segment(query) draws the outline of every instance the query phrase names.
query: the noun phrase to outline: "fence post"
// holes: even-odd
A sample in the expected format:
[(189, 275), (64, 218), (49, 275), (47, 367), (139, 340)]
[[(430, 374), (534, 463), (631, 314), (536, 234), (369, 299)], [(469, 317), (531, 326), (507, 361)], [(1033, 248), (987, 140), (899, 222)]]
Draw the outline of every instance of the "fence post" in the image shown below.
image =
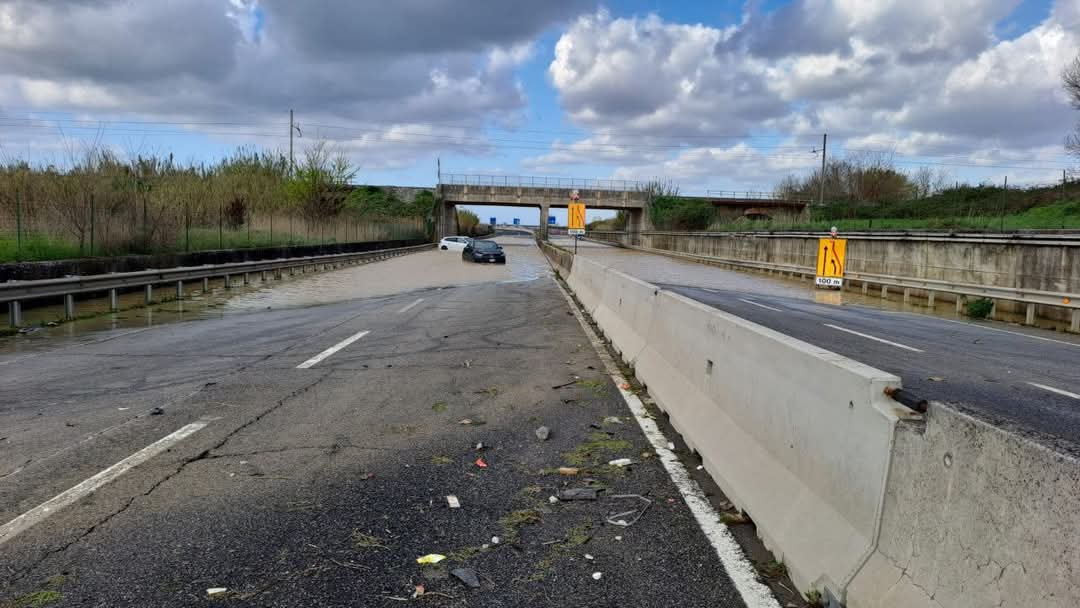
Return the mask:
[(184, 206), (185, 210), (185, 251), (190, 251), (190, 216), (189, 201), (185, 200)]
[(22, 237), (22, 224), (21, 201), (21, 194), (19, 190), (15, 190), (16, 214), (16, 226), (17, 240), (16, 261), (22, 261), (21, 249)]
[(94, 255), (95, 235), (95, 201), (94, 194), (90, 193), (90, 234), (89, 253), (91, 257)]
[(223, 244), (223, 202), (219, 200), (219, 249), (224, 249)]

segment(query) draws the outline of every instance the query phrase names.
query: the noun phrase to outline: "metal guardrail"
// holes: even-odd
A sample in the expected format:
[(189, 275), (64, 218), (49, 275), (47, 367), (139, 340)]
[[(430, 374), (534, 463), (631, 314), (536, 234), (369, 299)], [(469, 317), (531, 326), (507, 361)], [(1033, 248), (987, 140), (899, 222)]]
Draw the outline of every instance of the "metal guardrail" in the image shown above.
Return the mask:
[[(862, 283), (904, 289), (920, 289), (930, 294), (931, 303), (937, 292), (972, 297), (981, 297), (1022, 303), (1026, 305), (1026, 320), (1029, 325), (1034, 324), (1035, 305), (1058, 307), (1071, 310), (1070, 331), (1080, 333), (1080, 294), (1076, 294), (973, 284), (846, 271), (844, 278), (856, 280)], [(808, 266), (762, 262), (754, 262), (634, 246), (624, 247), (674, 257), (755, 270), (765, 270), (815, 276), (816, 268)], [(958, 310), (961, 303), (958, 298)]]
[(247, 284), (250, 273), (302, 269), (312, 266), (335, 266), (363, 261), (385, 259), (433, 247), (433, 243), (415, 246), (360, 252), (300, 257), (152, 270), (25, 281), (10, 281), (0, 284), (0, 301), (9, 304), (9, 325), (21, 326), (21, 302), (41, 298), (64, 297), (66, 319), (74, 318), (74, 295), (88, 293), (108, 293), (110, 300), (110, 310), (118, 310), (118, 290), (145, 287), (146, 303), (152, 302), (154, 285), (173, 283), (178, 299), (183, 297), (184, 282), (224, 277), (227, 287), (231, 287), (231, 277), (238, 276)]
[[(846, 231), (841, 233), (842, 238), (862, 240), (899, 240), (908, 239), (942, 242), (1003, 243), (1001, 244), (1018, 243), (1033, 245), (1080, 246), (1080, 233), (1063, 233), (1059, 231), (1022, 231), (1007, 233), (912, 231)], [(820, 231), (694, 231), (648, 230), (637, 232), (609, 231), (593, 231), (592, 234), (605, 234), (637, 236), (648, 236), (653, 235), (713, 238), (748, 237), (755, 238), (794, 238), (817, 239), (827, 235)]]
[(616, 191), (638, 191), (644, 183), (630, 180), (604, 180), (598, 179), (528, 176), (490, 175), (444, 174), (440, 176), (440, 185), (498, 186), (506, 187), (553, 188)]

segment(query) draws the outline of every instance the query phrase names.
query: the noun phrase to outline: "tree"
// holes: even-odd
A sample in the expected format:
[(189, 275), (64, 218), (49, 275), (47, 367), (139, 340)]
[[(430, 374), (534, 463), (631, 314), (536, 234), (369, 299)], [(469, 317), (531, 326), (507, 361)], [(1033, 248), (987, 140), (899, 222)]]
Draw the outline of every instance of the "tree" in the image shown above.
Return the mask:
[[(1062, 76), (1064, 88), (1072, 106), (1076, 109), (1080, 111), (1080, 54), (1064, 70)], [(1074, 131), (1066, 137), (1065, 144), (1067, 150), (1074, 155), (1080, 157), (1080, 123), (1079, 121)]]
[(306, 151), (302, 164), (297, 168), (294, 177), (286, 184), (286, 191), (290, 202), (298, 208), (302, 216), (311, 224), (337, 216), (343, 208), (348, 194), (347, 188), (357, 173), (343, 152), (332, 147), (326, 141), (319, 141)]

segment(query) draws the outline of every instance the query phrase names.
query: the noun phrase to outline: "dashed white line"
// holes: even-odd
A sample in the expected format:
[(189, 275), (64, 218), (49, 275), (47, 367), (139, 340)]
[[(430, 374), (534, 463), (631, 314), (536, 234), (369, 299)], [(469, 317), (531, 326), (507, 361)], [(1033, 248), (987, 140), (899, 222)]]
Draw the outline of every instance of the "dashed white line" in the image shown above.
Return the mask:
[(119, 477), (129, 470), (157, 455), (208, 425), (207, 421), (199, 421), (187, 425), (122, 460), (34, 508), (22, 514), (0, 527), (0, 546), (22, 532), (39, 523), (61, 509), (77, 501)]
[(424, 301), (424, 298), (419, 298), (396, 312), (397, 314), (401, 314), (406, 312), (419, 304)]
[(740, 301), (762, 308), (777, 312), (784, 312), (780, 309), (753, 301), (747, 299), (739, 298)]
[(654, 451), (682, 496), (700, 528), (710, 543), (747, 608), (779, 608), (779, 604), (768, 587), (759, 580), (753, 566), (745, 556), (741, 548), (708, 500), (698, 483), (693, 479), (678, 457), (668, 446), (668, 441), (637, 395), (621, 388), (627, 382), (566, 290), (556, 282), (581, 326), (603, 363), (606, 371), (617, 387), (643, 432), (652, 445)]
[(1044, 390), (1075, 399), (1080, 400), (1080, 394), (1075, 393), (1033, 382), (1027, 382), (1027, 384)]
[(831, 324), (823, 324), (826, 326), (841, 331), (862, 337), (871, 340), (914, 352), (923, 352), (925, 351), (902, 344), (867, 334), (859, 332)]
[(309, 368), (367, 335), (370, 331), (366, 330), (357, 333), (351, 336), (298, 365), (297, 369), (305, 369)]

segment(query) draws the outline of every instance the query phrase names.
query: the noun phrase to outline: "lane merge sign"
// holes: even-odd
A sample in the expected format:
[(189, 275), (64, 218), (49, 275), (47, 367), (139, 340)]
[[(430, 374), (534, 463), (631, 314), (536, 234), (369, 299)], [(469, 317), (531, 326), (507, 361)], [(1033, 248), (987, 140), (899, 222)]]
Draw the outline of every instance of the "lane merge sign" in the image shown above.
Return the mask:
[(583, 236), (586, 232), (585, 228), (586, 204), (579, 202), (578, 192), (575, 190), (571, 197), (571, 201), (568, 205), (568, 235)]
[(846, 239), (832, 238), (819, 238), (816, 275), (816, 285), (824, 287), (842, 287), (844, 274), (846, 250)]

